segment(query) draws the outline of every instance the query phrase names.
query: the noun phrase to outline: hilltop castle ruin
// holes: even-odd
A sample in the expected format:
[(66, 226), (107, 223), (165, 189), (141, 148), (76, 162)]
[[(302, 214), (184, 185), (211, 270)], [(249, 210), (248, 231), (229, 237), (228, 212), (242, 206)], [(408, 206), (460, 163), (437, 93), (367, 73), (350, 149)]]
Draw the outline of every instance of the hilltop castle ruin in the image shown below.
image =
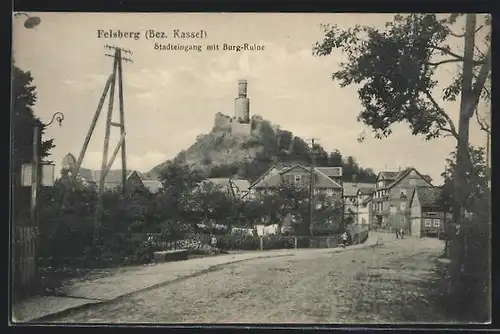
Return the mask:
[(247, 96), (247, 80), (238, 80), (238, 96), (235, 101), (234, 117), (229, 117), (219, 113), (215, 117), (215, 127), (221, 129), (228, 129), (233, 136), (239, 136), (243, 137), (251, 135), (251, 127), (250, 116), (249, 112), (250, 102)]

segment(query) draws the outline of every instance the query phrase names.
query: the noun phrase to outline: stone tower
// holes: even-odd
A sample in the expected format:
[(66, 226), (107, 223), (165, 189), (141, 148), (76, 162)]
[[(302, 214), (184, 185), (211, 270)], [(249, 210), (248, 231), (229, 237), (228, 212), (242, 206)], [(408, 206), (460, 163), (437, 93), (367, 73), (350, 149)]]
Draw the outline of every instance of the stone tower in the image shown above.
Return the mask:
[(249, 111), (249, 105), (250, 103), (247, 97), (247, 80), (238, 80), (238, 96), (235, 100), (235, 120), (240, 123), (247, 124), (250, 122)]

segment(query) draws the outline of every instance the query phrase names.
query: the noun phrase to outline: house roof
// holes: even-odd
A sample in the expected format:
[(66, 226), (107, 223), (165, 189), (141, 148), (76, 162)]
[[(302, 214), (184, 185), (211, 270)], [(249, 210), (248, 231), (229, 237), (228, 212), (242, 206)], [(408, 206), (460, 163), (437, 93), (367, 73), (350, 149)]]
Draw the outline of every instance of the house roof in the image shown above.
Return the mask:
[(63, 158), (62, 163), (62, 165), (71, 166), (69, 167), (73, 168), (76, 166), (77, 162), (76, 158), (70, 153), (69, 153)]
[[(122, 171), (120, 170), (110, 170), (107, 174), (105, 179), (105, 183), (121, 183), (122, 179)], [(91, 178), (87, 178), (87, 181), (90, 181), (99, 182), (102, 172), (102, 170), (88, 170), (91, 174)], [(131, 170), (127, 170), (127, 180), (135, 171)], [(78, 173), (83, 177), (82, 173)]]
[[(309, 168), (298, 164), (293, 166), (282, 170), (277, 172), (277, 173), (266, 178), (261, 179), (258, 183), (254, 183), (251, 187), (264, 188), (274, 188), (278, 187), (281, 183), (282, 179), (282, 175), (296, 169), (302, 169), (309, 172)], [(342, 188), (339, 184), (317, 169), (314, 170), (316, 176), (317, 174), (317, 179), (315, 183), (315, 188)]]
[(407, 176), (413, 171), (419, 176), (426, 181), (429, 185), (430, 186), (432, 186), (430, 176), (426, 175), (425, 176), (419, 173), (415, 168), (411, 167), (410, 167), (398, 172), (397, 178), (391, 183), (384, 188), (387, 189), (391, 189)]
[(225, 189), (236, 195), (239, 194), (245, 196), (250, 186), (249, 181), (242, 179), (219, 178), (209, 178), (202, 181), (202, 183), (211, 183), (215, 185), (220, 186)]
[(344, 197), (352, 197), (357, 196), (357, 193), (359, 189), (371, 189), (375, 188), (375, 184), (369, 183), (363, 183), (349, 182), (345, 182), (343, 183)]
[(418, 196), (421, 207), (425, 207), (432, 208), (438, 207), (438, 201), (440, 198), (442, 189), (440, 187), (426, 186), (420, 186), (416, 187), (410, 202), (411, 204), (414, 196)]
[(213, 182), (212, 183), (226, 187), (230, 187), (237, 188), (237, 190), (244, 191), (249, 190), (247, 189), (251, 186), (250, 185), (249, 181), (242, 179), (219, 178), (218, 178), (210, 178), (205, 181)]
[(398, 172), (396, 172), (382, 171), (382, 173), (381, 171), (377, 177), (377, 180), (381, 179), (384, 180), (394, 180), (397, 178), (398, 174)]
[(163, 186), (160, 180), (142, 180), (143, 183), (146, 188), (152, 193), (157, 193)]
[(259, 183), (268, 176), (270, 176), (274, 172), (278, 172), (286, 167), (283, 166), (273, 165), (265, 172), (251, 184), (249, 188), (251, 188), (258, 184)]
[(317, 170), (321, 172), (327, 176), (331, 178), (334, 177), (341, 177), (341, 175), (339, 175), (339, 168), (342, 168), (340, 167), (316, 167)]

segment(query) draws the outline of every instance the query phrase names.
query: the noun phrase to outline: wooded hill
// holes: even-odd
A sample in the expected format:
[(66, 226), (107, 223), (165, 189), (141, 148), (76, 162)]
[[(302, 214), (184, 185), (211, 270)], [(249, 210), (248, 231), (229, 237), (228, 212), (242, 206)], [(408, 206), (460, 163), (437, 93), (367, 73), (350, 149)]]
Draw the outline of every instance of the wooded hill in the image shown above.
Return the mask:
[[(309, 165), (311, 160), (311, 149), (303, 139), (286, 130), (282, 130), (277, 126), (257, 115), (253, 116), (251, 120), (251, 135), (247, 137), (233, 136), (228, 128), (220, 125), (216, 119), (228, 117), (219, 113), (216, 117), (215, 125), (208, 134), (199, 135), (195, 143), (187, 149), (182, 151), (171, 161), (167, 161), (153, 168), (147, 175), (151, 178), (158, 178), (168, 165), (172, 163), (186, 164), (193, 170), (199, 171), (206, 177), (230, 177), (247, 179), (251, 182), (255, 180), (274, 164), (290, 164), (297, 163)], [(320, 144), (315, 144), (316, 166), (343, 166), (343, 181), (374, 182), (376, 175), (371, 168), (361, 168), (352, 156), (344, 158), (338, 150), (327, 152)]]

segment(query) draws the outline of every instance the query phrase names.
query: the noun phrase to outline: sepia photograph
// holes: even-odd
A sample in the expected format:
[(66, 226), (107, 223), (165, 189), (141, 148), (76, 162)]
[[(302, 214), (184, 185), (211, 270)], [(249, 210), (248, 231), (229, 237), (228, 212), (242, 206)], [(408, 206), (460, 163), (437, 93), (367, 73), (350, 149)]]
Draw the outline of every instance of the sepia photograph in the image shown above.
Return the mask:
[(95, 325), (269, 324), (412, 325), (491, 324), (491, 16), (479, 13), (415, 13), (411, 14), (313, 13), (126, 13), (14, 12), (12, 20), (11, 119), (10, 324)]

